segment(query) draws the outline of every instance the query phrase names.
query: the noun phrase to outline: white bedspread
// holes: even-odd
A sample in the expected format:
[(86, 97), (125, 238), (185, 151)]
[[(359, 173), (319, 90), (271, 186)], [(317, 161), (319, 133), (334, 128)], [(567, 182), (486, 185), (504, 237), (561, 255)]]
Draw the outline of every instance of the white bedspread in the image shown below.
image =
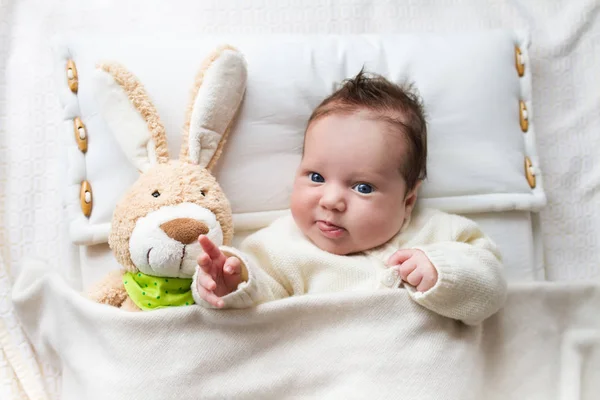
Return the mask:
[[(72, 282), (79, 282), (77, 250), (68, 244), (61, 205), (60, 132), (57, 126), (61, 112), (53, 85), (49, 39), (55, 33), (68, 31), (157, 34), (166, 29), (184, 35), (188, 32), (253, 33), (283, 32), (304, 33), (394, 33), (419, 31), (438, 32), (506, 27), (530, 29), (532, 36), (531, 58), (534, 75), (534, 112), (540, 156), (549, 205), (541, 214), (541, 238), (544, 244), (546, 279), (559, 281), (596, 278), (600, 275), (600, 156), (600, 97), (598, 93), (597, 75), (600, 68), (600, 43), (599, 0), (493, 0), (486, 2), (470, 0), (411, 2), (355, 0), (350, 1), (322, 0), (238, 0), (195, 2), (132, 1), (128, 2), (90, 0), (83, 2), (72, 0), (0, 0), (0, 173), (0, 256), (4, 261), (0, 266), (0, 383), (0, 398), (44, 398), (35, 394), (44, 392), (51, 398), (58, 398), (57, 370), (36, 363), (17, 322), (8, 297), (11, 272), (26, 255), (33, 254), (46, 258)], [(523, 373), (528, 376), (537, 371), (550, 381), (556, 378), (556, 371), (550, 373), (547, 366), (540, 365)], [(37, 377), (38, 387), (21, 387), (16, 375)], [(11, 80), (6, 80), (4, 71), (10, 71)]]
[(268, 303), (248, 310), (210, 310), (195, 306), (147, 312), (132, 313), (91, 302), (69, 287), (59, 275), (42, 262), (32, 261), (27, 264), (15, 285), (15, 305), (24, 327), (40, 354), (64, 366), (63, 378), (64, 400), (95, 399), (127, 400), (180, 399), (271, 399), (294, 398), (336, 399), (442, 399), (446, 400), (489, 399), (545, 399), (557, 398), (574, 400), (600, 393), (600, 316), (597, 311), (600, 303), (600, 286), (539, 283), (521, 284), (512, 288), (505, 309), (481, 325), (469, 326), (440, 316), (417, 305), (404, 289), (301, 296)]

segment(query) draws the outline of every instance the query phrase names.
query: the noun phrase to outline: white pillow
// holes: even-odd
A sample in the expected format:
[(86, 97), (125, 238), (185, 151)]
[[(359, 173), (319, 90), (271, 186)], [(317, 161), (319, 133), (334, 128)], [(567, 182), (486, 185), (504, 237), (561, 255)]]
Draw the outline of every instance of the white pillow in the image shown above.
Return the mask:
[[(138, 173), (122, 153), (98, 112), (91, 83), (93, 69), (99, 61), (113, 60), (122, 63), (141, 80), (153, 101), (167, 130), (171, 154), (178, 154), (185, 109), (194, 77), (204, 57), (219, 44), (230, 44), (243, 51), (248, 63), (248, 83), (245, 100), (216, 172), (217, 177), (232, 205), (237, 231), (259, 228), (287, 209), (295, 169), (300, 159), (305, 124), (313, 108), (344, 79), (353, 76), (363, 67), (397, 82), (413, 81), (424, 99), (429, 125), (428, 179), (421, 189), (421, 203), (450, 212), (463, 213), (515, 210), (536, 211), (546, 203), (536, 155), (531, 100), (531, 69), (528, 64), (528, 37), (524, 34), (505, 31), (484, 32), (446, 35), (322, 36), (204, 36), (183, 38), (167, 37), (79, 37), (59, 40), (55, 46), (58, 85), (64, 110), (69, 185), (66, 197), (70, 218), (70, 235), (75, 244), (105, 243), (113, 209), (120, 197), (137, 178)], [(86, 126), (88, 145), (86, 154), (80, 151), (74, 138), (72, 121), (78, 116)], [(88, 219), (84, 216), (80, 204), (81, 181), (89, 181), (94, 206)], [(78, 92), (69, 90), (66, 69), (68, 60), (75, 62), (78, 78)], [(523, 77), (517, 73), (515, 48), (521, 49), (519, 59), (525, 65)], [(528, 126), (524, 133), (520, 124), (520, 116), (527, 117)], [(536, 180), (534, 189), (528, 184), (527, 174)], [(531, 167), (525, 168), (526, 158), (531, 161)], [(520, 100), (527, 111), (520, 111)]]

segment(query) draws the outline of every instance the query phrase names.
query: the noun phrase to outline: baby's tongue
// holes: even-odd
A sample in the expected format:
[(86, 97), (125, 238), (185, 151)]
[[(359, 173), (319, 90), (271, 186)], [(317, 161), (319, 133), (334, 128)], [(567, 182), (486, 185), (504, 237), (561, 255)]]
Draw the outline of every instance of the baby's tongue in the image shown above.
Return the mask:
[(331, 231), (339, 230), (344, 229), (340, 227), (332, 224), (329, 224), (325, 222), (319, 222), (319, 224), (322, 230)]

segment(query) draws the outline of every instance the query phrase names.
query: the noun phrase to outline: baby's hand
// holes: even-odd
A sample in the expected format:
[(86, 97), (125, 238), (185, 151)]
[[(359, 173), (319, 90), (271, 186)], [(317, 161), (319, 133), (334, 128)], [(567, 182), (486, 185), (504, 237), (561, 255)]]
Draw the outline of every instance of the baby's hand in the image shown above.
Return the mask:
[(207, 237), (202, 234), (199, 238), (199, 243), (205, 252), (198, 257), (197, 286), (197, 290), (201, 298), (215, 307), (222, 308), (224, 304), (222, 297), (237, 289), (238, 285), (242, 280), (241, 276), (242, 268), (241, 261), (236, 257), (228, 257)]
[(436, 269), (423, 251), (416, 249), (403, 249), (395, 252), (388, 260), (387, 266), (397, 266), (399, 272), (402, 280), (414, 287), (420, 292), (425, 292), (433, 287), (436, 283), (438, 278), (438, 274)]

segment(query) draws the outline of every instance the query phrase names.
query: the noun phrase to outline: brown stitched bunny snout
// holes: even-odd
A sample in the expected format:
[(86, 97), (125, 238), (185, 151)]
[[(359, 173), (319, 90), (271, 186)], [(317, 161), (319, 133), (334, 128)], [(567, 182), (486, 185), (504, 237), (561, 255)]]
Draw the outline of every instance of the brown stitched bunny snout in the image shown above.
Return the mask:
[(160, 227), (169, 237), (184, 244), (189, 244), (195, 242), (201, 234), (206, 234), (209, 232), (209, 228), (203, 222), (190, 218), (178, 218), (162, 224)]

